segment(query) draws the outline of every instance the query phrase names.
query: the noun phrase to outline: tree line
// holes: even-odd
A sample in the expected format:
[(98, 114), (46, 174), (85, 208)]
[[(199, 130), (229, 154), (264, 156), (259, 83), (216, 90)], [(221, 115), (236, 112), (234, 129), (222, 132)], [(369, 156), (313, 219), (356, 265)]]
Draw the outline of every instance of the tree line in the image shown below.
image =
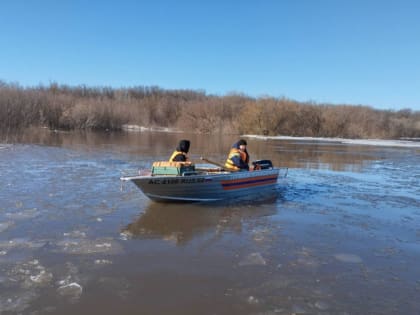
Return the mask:
[(385, 138), (392, 139), (404, 137), (420, 137), (420, 111), (405, 109), (397, 111), (385, 110), (378, 110), (368, 106), (353, 105), (323, 104), (308, 102), (300, 102), (285, 98), (264, 97), (254, 98), (243, 94), (235, 93), (222, 96), (212, 95), (200, 90), (169, 90), (154, 86), (139, 86), (127, 88), (93, 87), (60, 85), (54, 82), (46, 86), (22, 87), (17, 84), (0, 81), (0, 132), (12, 133), (28, 127), (41, 126), (53, 129), (121, 130), (124, 125), (137, 125), (147, 127), (164, 127), (199, 133), (246, 134), (352, 138)]

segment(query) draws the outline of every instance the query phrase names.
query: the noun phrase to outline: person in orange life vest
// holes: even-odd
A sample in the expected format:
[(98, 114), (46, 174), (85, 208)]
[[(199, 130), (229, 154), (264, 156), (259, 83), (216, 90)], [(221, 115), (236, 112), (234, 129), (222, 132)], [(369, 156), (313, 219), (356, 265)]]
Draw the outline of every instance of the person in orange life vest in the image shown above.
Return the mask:
[(187, 154), (189, 150), (190, 145), (190, 141), (188, 140), (181, 140), (176, 148), (176, 149), (171, 156), (169, 160), (171, 162), (184, 162), (189, 161)]
[(238, 170), (245, 171), (249, 170), (249, 155), (246, 148), (247, 144), (246, 140), (241, 139), (234, 144), (233, 145), (230, 151), (227, 159), (225, 163), (225, 167), (230, 170), (234, 170), (236, 171)]

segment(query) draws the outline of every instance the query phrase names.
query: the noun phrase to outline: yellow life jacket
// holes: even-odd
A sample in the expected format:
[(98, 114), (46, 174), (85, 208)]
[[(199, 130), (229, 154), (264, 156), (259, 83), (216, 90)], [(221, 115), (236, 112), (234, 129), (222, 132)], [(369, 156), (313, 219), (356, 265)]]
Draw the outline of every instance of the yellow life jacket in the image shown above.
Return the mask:
[(181, 151), (179, 151), (175, 150), (171, 156), (169, 160), (169, 162), (177, 162), (173, 160), (175, 159), (174, 158), (178, 155), (180, 154), (184, 155), (186, 160), (184, 161), (188, 161), (189, 160), (187, 154)]
[(232, 158), (236, 156), (240, 158), (242, 161), (246, 162), (247, 158), (247, 154), (244, 152), (236, 148), (231, 148), (227, 159), (225, 163), (225, 168), (232, 170), (240, 170), (240, 168), (236, 166), (232, 160)]

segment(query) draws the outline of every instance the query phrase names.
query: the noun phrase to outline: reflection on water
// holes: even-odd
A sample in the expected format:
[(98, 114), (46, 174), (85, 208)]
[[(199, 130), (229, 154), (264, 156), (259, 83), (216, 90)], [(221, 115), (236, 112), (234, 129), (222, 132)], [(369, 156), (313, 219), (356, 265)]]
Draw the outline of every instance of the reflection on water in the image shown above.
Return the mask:
[(225, 204), (160, 204), (150, 201), (132, 183), (126, 183), (121, 190), (120, 174), (125, 169), (149, 168), (154, 160), (168, 158), (180, 138), (191, 138), (191, 155), (194, 161), (203, 156), (222, 162), (236, 137), (156, 133), (79, 133), (38, 131), (19, 135), (14, 144), (0, 144), (0, 314), (249, 314), (417, 314), (419, 309), (420, 271), (418, 264), (420, 257), (420, 173), (419, 152), (415, 149), (373, 147), (315, 142), (249, 140), (250, 159), (271, 159), (275, 165), (290, 167), (286, 181), (279, 181), (275, 195), (259, 200), (231, 200)]
[(377, 158), (376, 154), (377, 148), (354, 146), (345, 146), (334, 144), (330, 142), (315, 142), (309, 143), (277, 140), (273, 140), (268, 143), (270, 148), (268, 151), (266, 145), (262, 140), (256, 143), (256, 151), (259, 155), (268, 154), (268, 158), (273, 160), (276, 165), (283, 165), (292, 168), (319, 169), (327, 169), (337, 171), (342, 171), (361, 172), (363, 168)]
[[(213, 136), (192, 134), (151, 132), (140, 133), (136, 132), (81, 132), (51, 131), (44, 129), (35, 129), (29, 132), (25, 132), (14, 137), (15, 142), (29, 143), (58, 146), (84, 150), (90, 150), (94, 148), (99, 148), (112, 150), (138, 157), (139, 163), (147, 162), (141, 166), (145, 167), (154, 160), (167, 160), (181, 138), (187, 138), (191, 140), (190, 158), (200, 164), (200, 157), (204, 156), (213, 160), (223, 163), (232, 144), (238, 139), (234, 136)], [(314, 142), (282, 140), (263, 140), (249, 139), (248, 144), (248, 150), (251, 155), (251, 160), (266, 159), (271, 159), (274, 165), (279, 167), (319, 169), (327, 169), (338, 171), (362, 172), (365, 166), (378, 159), (382, 159), (383, 150), (376, 147), (353, 145), (343, 145), (336, 143), (318, 141)]]
[(267, 207), (267, 200), (264, 204), (260, 204), (258, 208), (251, 207), (249, 203), (241, 204), (234, 206), (201, 205), (199, 206), (188, 204), (172, 204), (150, 203), (143, 214), (133, 222), (127, 225), (123, 232), (134, 237), (156, 237), (182, 244), (187, 242), (195, 237), (199, 234), (208, 233), (212, 233), (216, 236), (226, 230), (240, 232), (242, 229), (242, 220), (254, 217), (261, 217), (275, 214), (276, 210), (275, 206)]

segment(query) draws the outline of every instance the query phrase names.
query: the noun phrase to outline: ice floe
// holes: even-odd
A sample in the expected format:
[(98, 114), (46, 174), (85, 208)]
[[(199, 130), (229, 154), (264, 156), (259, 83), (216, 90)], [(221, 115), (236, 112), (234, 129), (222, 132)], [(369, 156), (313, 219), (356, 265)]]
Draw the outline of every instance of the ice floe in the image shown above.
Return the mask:
[(53, 278), (53, 274), (49, 271), (36, 259), (25, 262), (17, 264), (6, 273), (8, 277), (6, 285), (17, 284), (21, 287), (25, 289), (30, 289), (36, 287), (46, 287), (52, 282)]
[(46, 242), (46, 241), (39, 240), (35, 241), (30, 241), (29, 239), (25, 238), (16, 238), (6, 241), (0, 241), (0, 250), (8, 250), (16, 248), (39, 249), (38, 248), (45, 246)]
[(59, 287), (58, 286), (57, 292), (59, 295), (67, 298), (71, 301), (74, 302), (78, 300), (82, 294), (83, 290), (82, 286), (75, 282), (71, 282), (73, 283), (66, 284)]
[(361, 263), (362, 261), (362, 260), (359, 256), (352, 254), (343, 253), (339, 253), (334, 255), (335, 259), (336, 259), (339, 261), (347, 263)]
[(112, 264), (112, 261), (105, 259), (97, 259), (94, 261), (95, 265), (107, 265)]
[(114, 240), (110, 239), (100, 239), (96, 240), (82, 239), (65, 239), (57, 242), (58, 251), (60, 251), (71, 254), (87, 254), (100, 253), (117, 254), (122, 252), (122, 247), (119, 243)]
[(266, 265), (266, 261), (262, 256), (260, 253), (252, 253), (248, 255), (247, 255), (243, 260), (239, 262), (239, 266), (261, 265)]
[(10, 228), (10, 227), (14, 225), (14, 222), (12, 221), (6, 221), (4, 222), (0, 222), (0, 233), (5, 231)]
[(34, 218), (40, 215), (40, 213), (37, 208), (33, 208), (31, 209), (26, 209), (22, 211), (14, 212), (7, 212), (6, 215), (8, 218), (16, 220), (22, 219), (21, 220)]
[(127, 240), (132, 238), (133, 236), (134, 235), (130, 232), (128, 231), (124, 231), (120, 233), (120, 239), (123, 240)]
[(15, 314), (15, 313), (19, 314), (29, 307), (31, 302), (32, 302), (38, 298), (38, 294), (32, 291), (24, 291), (17, 294), (2, 294), (0, 297), (0, 314), (7, 312)]
[(77, 230), (73, 230), (75, 231), (67, 232), (66, 232), (62, 234), (66, 237), (79, 238), (84, 238), (86, 237), (86, 233), (82, 231)]

